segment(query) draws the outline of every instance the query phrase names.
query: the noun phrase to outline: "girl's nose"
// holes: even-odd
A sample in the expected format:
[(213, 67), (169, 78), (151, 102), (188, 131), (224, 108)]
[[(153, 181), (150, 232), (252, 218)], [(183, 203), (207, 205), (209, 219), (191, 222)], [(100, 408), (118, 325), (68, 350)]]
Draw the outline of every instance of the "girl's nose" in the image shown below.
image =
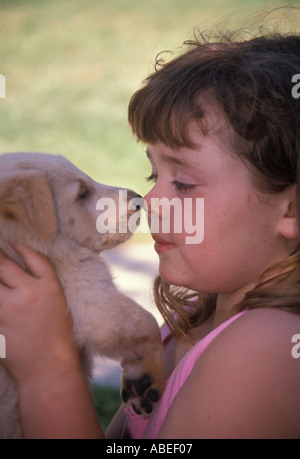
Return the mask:
[(144, 205), (143, 207), (147, 215), (148, 223), (151, 229), (151, 232), (159, 233), (163, 224), (166, 228), (170, 228), (170, 221), (171, 215), (173, 211), (171, 210), (172, 204), (169, 197), (164, 194), (165, 188), (163, 185), (161, 186), (156, 182), (155, 186), (144, 196)]
[(153, 187), (144, 197), (144, 205), (143, 207), (146, 212), (149, 216), (153, 211), (155, 213), (159, 211), (155, 208), (157, 208), (157, 204), (163, 196), (160, 189), (159, 188), (156, 183)]

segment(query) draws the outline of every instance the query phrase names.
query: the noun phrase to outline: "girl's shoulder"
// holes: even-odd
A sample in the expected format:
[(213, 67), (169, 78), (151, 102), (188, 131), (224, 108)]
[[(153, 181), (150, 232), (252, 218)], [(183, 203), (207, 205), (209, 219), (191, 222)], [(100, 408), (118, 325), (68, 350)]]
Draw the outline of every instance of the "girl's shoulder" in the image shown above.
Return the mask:
[(299, 384), (300, 372), (300, 315), (288, 312), (280, 309), (270, 308), (256, 309), (247, 311), (235, 320), (218, 335), (208, 348), (203, 358), (209, 360), (218, 355), (223, 362), (225, 366), (237, 364), (236, 370), (242, 369), (246, 372), (249, 368), (258, 375), (260, 371), (278, 378), (287, 383), (292, 383), (296, 377)]
[(300, 315), (288, 312), (281, 309), (269, 308), (254, 309), (246, 311), (222, 330), (210, 344), (202, 355), (202, 361), (213, 359), (218, 355), (218, 360), (224, 362), (224, 365), (233, 365), (234, 359), (238, 361), (244, 361), (244, 366), (246, 366), (252, 361), (256, 363), (256, 369), (258, 369), (258, 364), (261, 362), (264, 368), (273, 366), (273, 371), (279, 370), (281, 373), (283, 368), (289, 368), (291, 374), (295, 373), (300, 377)]
[(266, 344), (272, 344), (284, 350), (286, 345), (291, 350), (294, 335), (300, 334), (300, 315), (276, 308), (256, 308), (258, 309), (248, 310), (229, 325), (218, 338), (227, 342), (228, 344), (241, 346), (242, 342), (246, 349), (252, 350), (251, 342), (255, 347)]
[[(300, 438), (300, 395), (299, 391), (300, 369), (300, 342), (300, 316), (281, 310), (271, 308), (250, 310), (236, 319), (217, 336), (204, 351), (172, 405), (160, 434), (167, 435), (173, 432), (184, 434), (183, 430), (187, 429), (186, 438)], [(182, 421), (176, 426), (176, 417)]]
[[(236, 352), (242, 352), (249, 357), (257, 354), (256, 359), (267, 359), (271, 362), (280, 362), (286, 366), (291, 367), (291, 371), (300, 372), (300, 366), (300, 340), (300, 315), (275, 308), (259, 308), (248, 311), (231, 324), (220, 337), (220, 344), (236, 349)], [(295, 365), (295, 360), (297, 360), (298, 365)]]

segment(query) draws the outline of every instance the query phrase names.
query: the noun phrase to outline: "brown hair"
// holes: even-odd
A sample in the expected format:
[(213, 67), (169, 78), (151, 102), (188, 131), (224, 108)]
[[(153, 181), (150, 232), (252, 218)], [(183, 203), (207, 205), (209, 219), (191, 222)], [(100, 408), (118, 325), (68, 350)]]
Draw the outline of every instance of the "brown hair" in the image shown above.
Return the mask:
[[(233, 148), (250, 165), (260, 189), (269, 193), (280, 192), (297, 183), (297, 164), (300, 151), (300, 99), (292, 96), (292, 76), (300, 73), (300, 36), (296, 34), (281, 34), (274, 32), (241, 41), (236, 39), (236, 34), (227, 34), (217, 40), (208, 40), (201, 36), (183, 44), (187, 49), (178, 56), (165, 61), (162, 53), (157, 57), (155, 72), (146, 79), (143, 86), (132, 97), (129, 106), (129, 122), (136, 137), (144, 143), (153, 143), (160, 141), (173, 148), (192, 145), (188, 135), (188, 124), (193, 120), (202, 125), (205, 114), (199, 98), (199, 94), (210, 93), (218, 105), (226, 115), (234, 131), (234, 139), (229, 139)], [(235, 311), (260, 307), (279, 307), (300, 314), (300, 267), (299, 252), (298, 248), (287, 260), (272, 267), (262, 275), (261, 280), (253, 290), (247, 293), (243, 301), (235, 307)], [(155, 282), (155, 300), (170, 327), (178, 334), (186, 332), (192, 327), (199, 324), (214, 312), (216, 295), (188, 292), (184, 289), (167, 284), (159, 276)]]

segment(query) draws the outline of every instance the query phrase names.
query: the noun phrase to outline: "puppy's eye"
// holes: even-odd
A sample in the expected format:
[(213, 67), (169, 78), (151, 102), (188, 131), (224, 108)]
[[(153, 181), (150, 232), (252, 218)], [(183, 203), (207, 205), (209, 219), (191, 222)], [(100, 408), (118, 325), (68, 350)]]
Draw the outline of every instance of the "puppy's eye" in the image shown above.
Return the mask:
[(91, 194), (91, 191), (85, 183), (80, 183), (80, 185), (77, 196), (78, 200), (85, 200), (89, 198)]

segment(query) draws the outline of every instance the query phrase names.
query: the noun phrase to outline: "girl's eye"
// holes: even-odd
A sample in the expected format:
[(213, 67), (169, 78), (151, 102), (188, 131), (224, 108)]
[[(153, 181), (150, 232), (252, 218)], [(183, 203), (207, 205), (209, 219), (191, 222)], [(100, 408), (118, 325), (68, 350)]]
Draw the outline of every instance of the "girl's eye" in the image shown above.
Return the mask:
[(146, 178), (147, 182), (151, 182), (155, 183), (157, 181), (157, 177), (159, 177), (155, 174), (151, 174), (150, 176)]
[(172, 183), (175, 187), (177, 190), (185, 192), (186, 191), (192, 190), (194, 187), (195, 189), (195, 185), (189, 184), (185, 184), (180, 182), (176, 180), (175, 179)]
[[(189, 184), (185, 184), (176, 180), (175, 180), (170, 183), (178, 190), (184, 192), (186, 192), (195, 188), (195, 185)], [(156, 174), (151, 174), (150, 176), (145, 179), (148, 180), (146, 181), (155, 183), (157, 181), (158, 175)]]

